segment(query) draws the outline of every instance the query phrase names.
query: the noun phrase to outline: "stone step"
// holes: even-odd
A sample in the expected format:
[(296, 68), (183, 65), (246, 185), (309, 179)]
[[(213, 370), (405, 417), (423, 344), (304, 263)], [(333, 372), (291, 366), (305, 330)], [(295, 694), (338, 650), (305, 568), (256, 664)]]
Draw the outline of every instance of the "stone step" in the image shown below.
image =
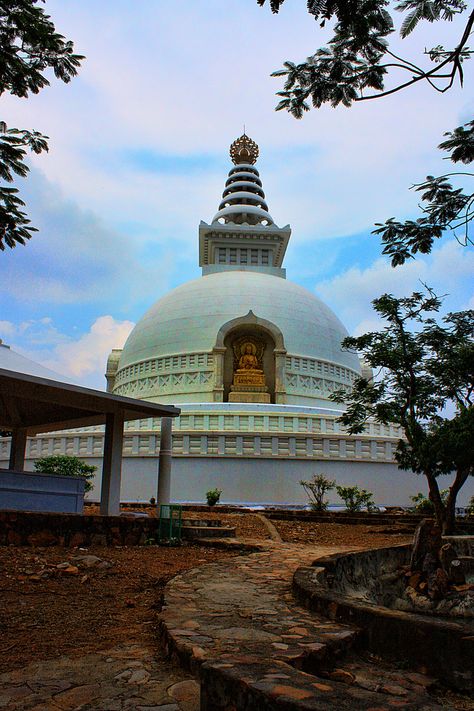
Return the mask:
[(181, 529), (182, 537), (186, 539), (197, 539), (204, 538), (208, 539), (213, 538), (235, 538), (236, 529), (232, 527), (222, 526), (191, 526), (183, 525)]
[(210, 527), (221, 527), (222, 523), (220, 519), (211, 519), (189, 518), (182, 518), (182, 526), (191, 527), (203, 527), (201, 526)]

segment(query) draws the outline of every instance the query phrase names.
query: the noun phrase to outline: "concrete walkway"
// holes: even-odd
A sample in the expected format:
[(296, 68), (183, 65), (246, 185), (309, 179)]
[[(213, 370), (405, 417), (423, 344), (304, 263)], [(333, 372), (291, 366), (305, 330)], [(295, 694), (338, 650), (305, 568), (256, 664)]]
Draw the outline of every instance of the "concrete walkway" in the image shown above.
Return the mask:
[(352, 648), (361, 632), (317, 616), (296, 604), (291, 591), (292, 577), (297, 567), (311, 564), (315, 558), (348, 549), (307, 546), (268, 542), (264, 552), (204, 566), (178, 575), (165, 588), (165, 606), (161, 615), (161, 640), (169, 655), (201, 678), (201, 711), (265, 711), (310, 709), (319, 711), (364, 709), (368, 711), (392, 711), (396, 708), (424, 710), (440, 708), (426, 692), (432, 681), (423, 675), (380, 666), (357, 655)]

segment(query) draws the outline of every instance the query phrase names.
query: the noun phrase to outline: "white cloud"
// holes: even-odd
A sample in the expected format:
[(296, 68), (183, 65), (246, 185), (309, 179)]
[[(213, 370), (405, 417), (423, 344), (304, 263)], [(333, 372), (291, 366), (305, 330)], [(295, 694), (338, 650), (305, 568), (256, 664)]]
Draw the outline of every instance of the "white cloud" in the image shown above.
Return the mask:
[(62, 375), (71, 376), (72, 380), (81, 384), (99, 389), (105, 389), (105, 380), (104, 376), (107, 358), (112, 348), (122, 348), (134, 325), (130, 320), (118, 321), (109, 315), (102, 315), (94, 321), (87, 332), (73, 338), (58, 331), (51, 322), (51, 318), (43, 318), (17, 324), (10, 322), (0, 322), (0, 335), (8, 336), (8, 344), (14, 349), (44, 366)]
[[(312, 110), (301, 122), (274, 108), (282, 81), (268, 76), (288, 58), (299, 62), (324, 42), (327, 32), (322, 32), (301, 3), (288, 4), (274, 17), (267, 7), (259, 8), (255, 1), (221, 0), (133, 3), (86, 0), (78, 5), (51, 0), (46, 5), (63, 33), (71, 36), (87, 58), (77, 78), (66, 87), (59, 81), (27, 102), (6, 97), (7, 121), (30, 126), (34, 112), (36, 126), (51, 135), (51, 153), (33, 158), (50, 180), (59, 185), (66, 195), (100, 214), (110, 225), (138, 219), (149, 225), (176, 229), (189, 244), (194, 243), (198, 219), (209, 219), (215, 211), (226, 173), (167, 175), (132, 168), (119, 158), (125, 149), (146, 149), (170, 156), (208, 155), (224, 159), (229, 144), (246, 121), (248, 131), (260, 143), (262, 175), (272, 213), (278, 224), (292, 223), (294, 241), (356, 233), (391, 215), (402, 217), (416, 209), (417, 196), (407, 189), (412, 183), (443, 168), (441, 152), (434, 150), (444, 131), (458, 125), (472, 94), (472, 79), (467, 74), (464, 92), (457, 87), (442, 96), (424, 85), (378, 101), (361, 103), (350, 108)], [(407, 40), (400, 42), (404, 55), (413, 56), (439, 41), (440, 23), (424, 24)], [(443, 24), (443, 41), (447, 46), (456, 36), (461, 20)], [(94, 31), (103, 22), (104, 32)]]
[(131, 321), (117, 321), (109, 314), (96, 319), (89, 331), (76, 340), (71, 340), (55, 347), (51, 358), (44, 363), (47, 367), (62, 373), (73, 376), (85, 383), (96, 382), (100, 377), (102, 384), (106, 365), (106, 360), (112, 348), (122, 348), (134, 325)]
[(374, 314), (371, 301), (384, 293), (392, 293), (398, 297), (405, 296), (416, 290), (420, 291), (423, 282), (432, 287), (439, 296), (447, 294), (446, 303), (447, 310), (454, 310), (466, 308), (465, 304), (468, 289), (470, 294), (473, 286), (469, 282), (474, 271), (474, 251), (462, 247), (453, 239), (446, 237), (446, 242), (440, 247), (435, 248), (429, 257), (419, 257), (395, 269), (391, 267), (389, 261), (383, 258), (378, 259), (369, 267), (365, 269), (353, 267), (331, 279), (319, 282), (315, 287), (316, 292), (333, 308), (352, 333), (359, 334), (372, 329), (380, 325)]

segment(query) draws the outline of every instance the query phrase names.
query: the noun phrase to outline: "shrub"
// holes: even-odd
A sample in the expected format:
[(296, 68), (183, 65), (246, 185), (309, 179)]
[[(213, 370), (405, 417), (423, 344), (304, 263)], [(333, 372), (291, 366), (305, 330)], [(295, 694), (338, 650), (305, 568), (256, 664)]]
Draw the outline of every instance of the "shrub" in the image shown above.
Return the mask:
[(469, 517), (474, 517), (474, 496), (472, 496), (468, 505), (466, 508), (466, 512)]
[(327, 509), (328, 501), (324, 500), (325, 493), (335, 488), (335, 480), (329, 480), (324, 474), (320, 473), (321, 474), (315, 474), (310, 481), (301, 480), (300, 482), (308, 496), (311, 508), (315, 511), (323, 511)]
[(221, 489), (216, 488), (206, 492), (206, 497), (208, 506), (213, 506), (219, 503), (220, 498), (222, 491)]
[(90, 492), (93, 488), (93, 483), (89, 480), (93, 479), (97, 467), (87, 464), (77, 457), (64, 455), (58, 455), (41, 458), (35, 461), (34, 465), (36, 471), (41, 473), (71, 477), (83, 477), (85, 480), (85, 492)]
[[(419, 492), (415, 495), (410, 497), (410, 498), (414, 505), (412, 508), (417, 513), (431, 516), (435, 514), (434, 506), (430, 499), (426, 497), (423, 493)], [(449, 489), (440, 490), (440, 495), (444, 505), (449, 493)]]
[(357, 512), (366, 507), (369, 512), (376, 509), (373, 499), (373, 494), (355, 485), (353, 486), (336, 486), (337, 493), (344, 502), (344, 503), (348, 512)]

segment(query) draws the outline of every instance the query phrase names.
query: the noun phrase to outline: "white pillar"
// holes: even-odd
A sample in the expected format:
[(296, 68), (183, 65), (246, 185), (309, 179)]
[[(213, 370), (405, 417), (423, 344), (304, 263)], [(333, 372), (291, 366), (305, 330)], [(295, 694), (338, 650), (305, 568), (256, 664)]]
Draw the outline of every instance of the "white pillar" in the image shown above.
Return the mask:
[(9, 469), (16, 471), (23, 471), (24, 467), (25, 455), (27, 436), (27, 429), (19, 427), (14, 429), (12, 433), (9, 463)]
[(224, 384), (224, 356), (227, 349), (224, 347), (216, 347), (213, 350), (214, 376), (213, 395), (214, 393), (214, 402), (223, 402)]
[(172, 451), (172, 418), (168, 417), (161, 417), (161, 424), (160, 449), (159, 455), (158, 478), (157, 501), (157, 506), (168, 505), (170, 501), (171, 469)]
[(286, 404), (286, 355), (287, 351), (284, 349), (274, 349), (275, 361), (275, 404)]
[(123, 413), (106, 414), (106, 420), (102, 477), (100, 511), (102, 515), (119, 515), (120, 511), (120, 495), (121, 477), (123, 434)]

